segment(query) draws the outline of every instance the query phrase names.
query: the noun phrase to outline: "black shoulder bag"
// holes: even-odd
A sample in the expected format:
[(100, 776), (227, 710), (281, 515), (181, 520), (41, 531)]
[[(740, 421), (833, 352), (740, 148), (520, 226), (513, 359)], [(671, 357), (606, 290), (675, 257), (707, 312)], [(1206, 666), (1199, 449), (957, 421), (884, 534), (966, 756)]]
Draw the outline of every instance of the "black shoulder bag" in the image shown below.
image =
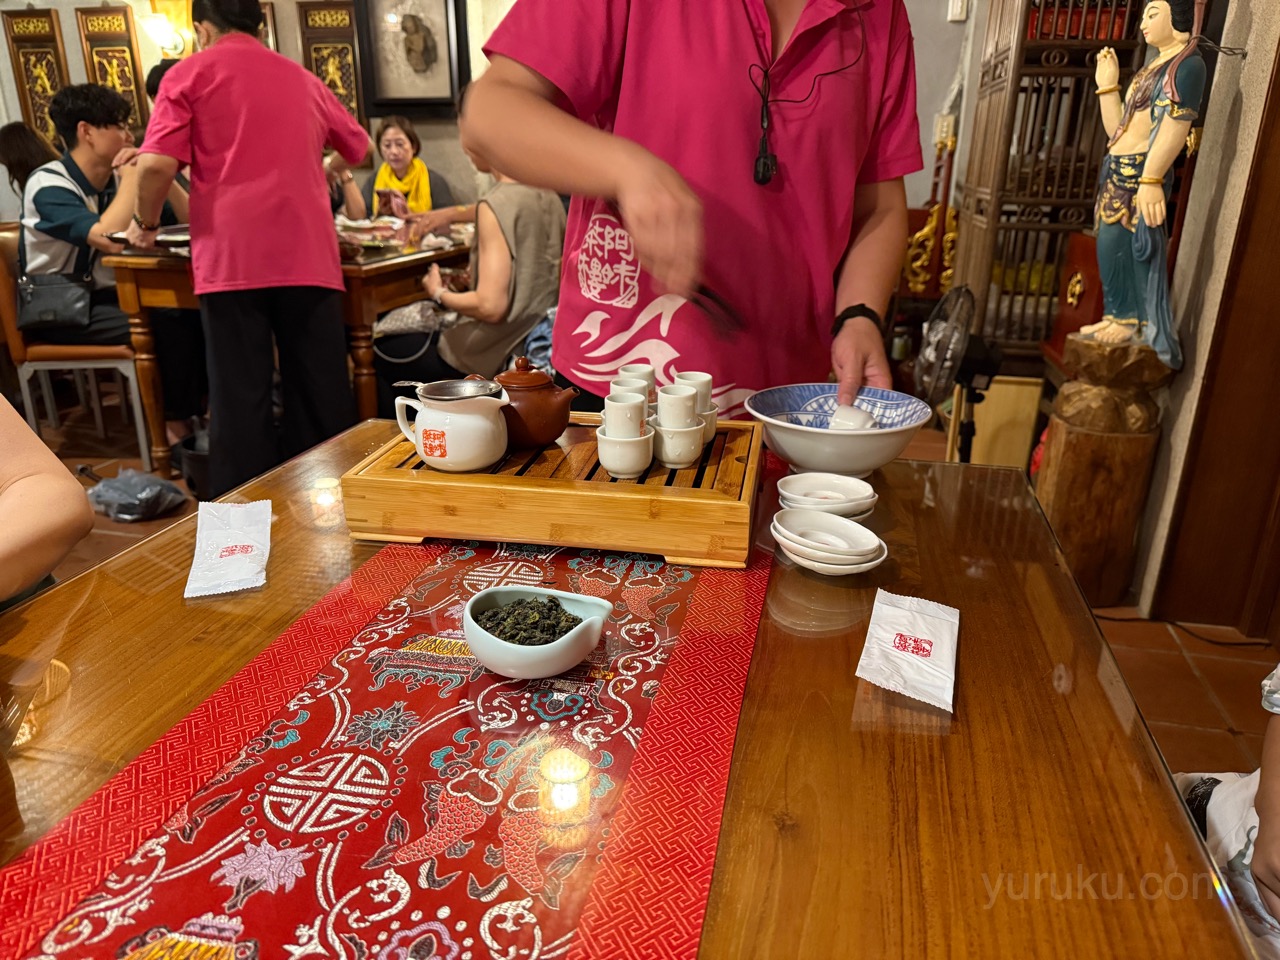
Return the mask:
[(18, 279), (18, 313), (17, 326), (20, 331), (38, 336), (40, 332), (51, 329), (84, 328), (90, 324), (93, 270), (97, 252), (92, 246), (77, 253), (74, 273), (70, 275), (59, 274), (28, 276), (26, 269), (25, 244), (25, 224), (19, 245), (20, 275)]

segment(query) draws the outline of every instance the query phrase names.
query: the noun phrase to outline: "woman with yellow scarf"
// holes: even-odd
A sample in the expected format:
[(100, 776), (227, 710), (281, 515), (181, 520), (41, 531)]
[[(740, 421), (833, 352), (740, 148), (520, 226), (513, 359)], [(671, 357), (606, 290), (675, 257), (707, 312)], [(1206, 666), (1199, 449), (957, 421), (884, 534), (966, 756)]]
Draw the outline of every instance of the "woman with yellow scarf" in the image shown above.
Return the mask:
[(428, 168), (419, 156), (420, 142), (411, 122), (403, 116), (391, 116), (384, 119), (377, 130), (376, 143), (383, 161), (373, 178), (366, 182), (363, 194), (369, 216), (404, 216), (404, 211), (391, 210), (386, 202), (390, 195), (382, 191), (391, 191), (404, 197), (409, 215), (423, 214), (455, 207), (455, 201), (450, 187), (443, 178)]

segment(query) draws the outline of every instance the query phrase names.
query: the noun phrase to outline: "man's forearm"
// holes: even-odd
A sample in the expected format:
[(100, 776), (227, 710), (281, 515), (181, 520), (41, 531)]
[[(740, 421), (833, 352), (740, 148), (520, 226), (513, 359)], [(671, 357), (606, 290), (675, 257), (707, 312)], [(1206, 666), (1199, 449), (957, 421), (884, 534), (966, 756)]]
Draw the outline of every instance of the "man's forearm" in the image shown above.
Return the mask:
[(150, 154), (144, 154), (139, 157), (137, 175), (137, 198), (135, 202), (135, 211), (140, 218), (150, 224), (158, 223), (161, 215), (166, 197), (175, 178), (177, 163), (168, 158)]
[(854, 225), (852, 238), (841, 267), (837, 284), (835, 306), (836, 313), (855, 304), (865, 304), (884, 317), (894, 291), (898, 285), (905, 253), (908, 231), (906, 199), (902, 179), (861, 187), (855, 206)]

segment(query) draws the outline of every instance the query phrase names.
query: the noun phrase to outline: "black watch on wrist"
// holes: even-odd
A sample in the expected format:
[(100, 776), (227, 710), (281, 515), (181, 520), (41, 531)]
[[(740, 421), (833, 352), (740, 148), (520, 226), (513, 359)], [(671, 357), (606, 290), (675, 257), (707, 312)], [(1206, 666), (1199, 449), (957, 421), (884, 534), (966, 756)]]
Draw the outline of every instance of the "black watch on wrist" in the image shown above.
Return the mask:
[(857, 317), (865, 317), (871, 319), (878, 330), (882, 330), (883, 320), (876, 311), (865, 304), (857, 304), (846, 308), (839, 313), (835, 319), (832, 329), (833, 338), (840, 332), (847, 320)]

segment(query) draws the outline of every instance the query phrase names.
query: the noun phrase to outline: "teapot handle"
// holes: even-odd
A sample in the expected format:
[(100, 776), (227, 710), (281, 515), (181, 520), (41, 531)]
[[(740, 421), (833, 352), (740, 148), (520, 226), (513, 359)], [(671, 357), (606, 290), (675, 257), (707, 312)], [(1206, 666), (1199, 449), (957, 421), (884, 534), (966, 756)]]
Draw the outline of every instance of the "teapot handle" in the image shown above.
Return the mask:
[(404, 436), (417, 447), (417, 440), (414, 430), (407, 417), (406, 408), (412, 406), (416, 411), (421, 412), (423, 408), (420, 402), (413, 398), (401, 396), (395, 398), (395, 406), (397, 422)]

